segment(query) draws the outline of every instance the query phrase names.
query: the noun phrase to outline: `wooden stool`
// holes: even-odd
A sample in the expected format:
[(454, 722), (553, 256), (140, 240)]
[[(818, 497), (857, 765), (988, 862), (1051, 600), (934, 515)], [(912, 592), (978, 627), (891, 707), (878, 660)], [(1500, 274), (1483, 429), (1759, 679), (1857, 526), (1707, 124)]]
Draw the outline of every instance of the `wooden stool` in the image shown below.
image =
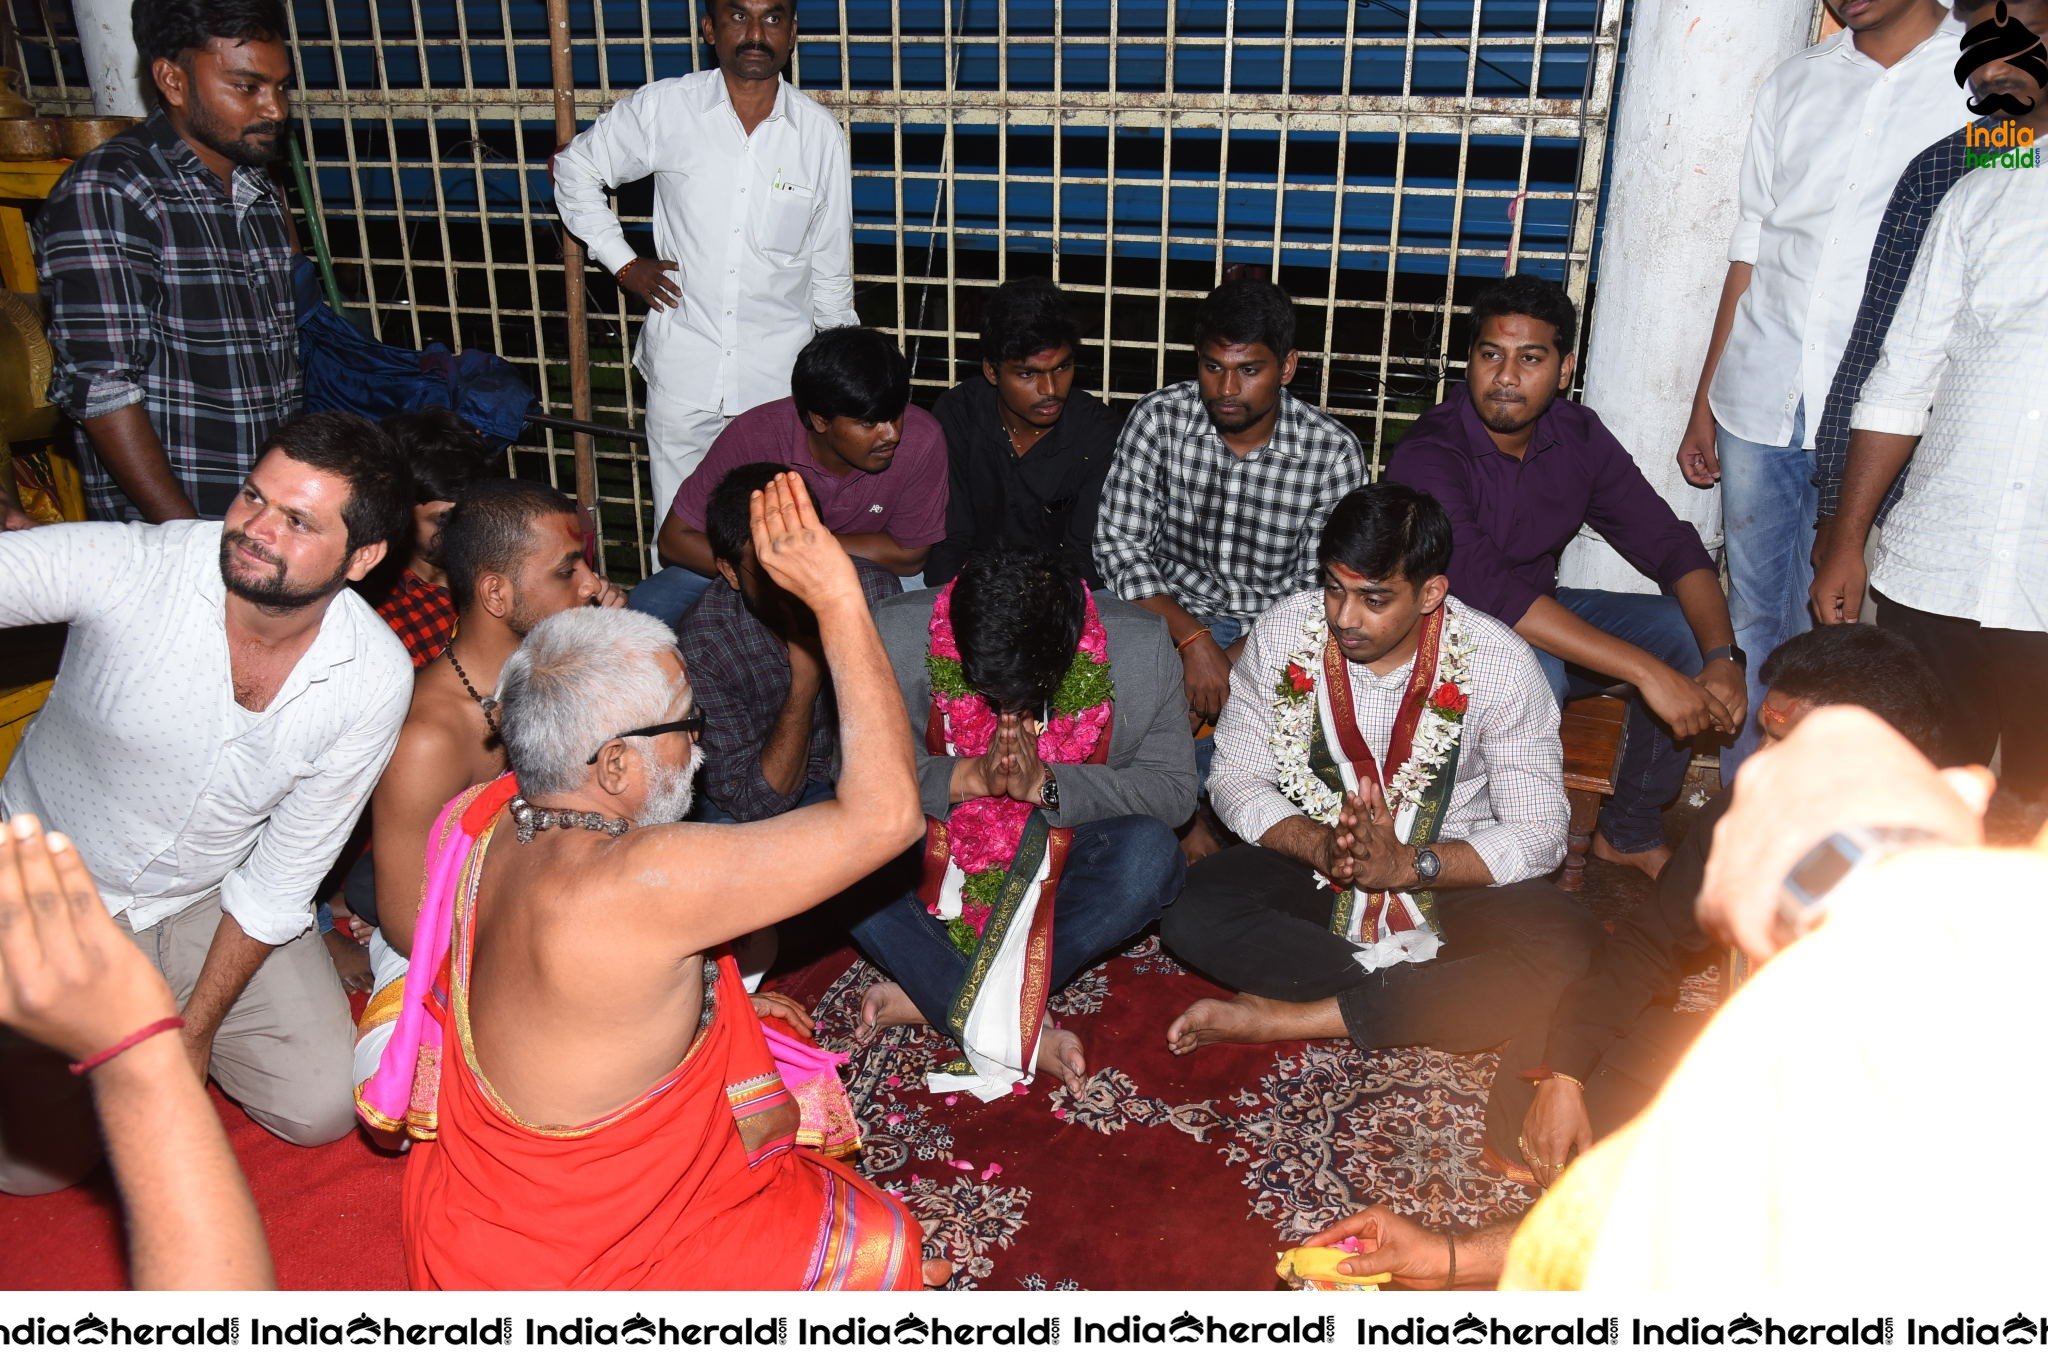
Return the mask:
[(1604, 798), (1614, 792), (1614, 782), (1621, 753), (1628, 702), (1627, 695), (1602, 694), (1571, 701), (1563, 709), (1560, 726), (1563, 757), (1563, 778), (1570, 806), (1568, 853), (1555, 881), (1561, 890), (1576, 893), (1583, 888), (1587, 853)]

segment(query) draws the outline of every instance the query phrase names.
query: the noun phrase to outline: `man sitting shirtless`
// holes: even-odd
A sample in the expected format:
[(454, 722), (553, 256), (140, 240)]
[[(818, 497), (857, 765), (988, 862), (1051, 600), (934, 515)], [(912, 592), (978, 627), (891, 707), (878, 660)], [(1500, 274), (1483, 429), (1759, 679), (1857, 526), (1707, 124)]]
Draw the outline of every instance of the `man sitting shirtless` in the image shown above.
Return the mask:
[[(724, 943), (819, 903), (907, 847), (922, 829), (910, 743), (891, 675), (849, 558), (820, 524), (800, 481), (786, 474), (751, 500), (758, 562), (814, 612), (841, 709), (844, 770), (834, 799), (744, 827), (675, 822), (690, 802), (701, 717), (668, 629), (638, 613), (570, 609), (536, 626), (500, 674), (501, 726), (512, 774), (459, 796), (436, 824), (409, 977), (445, 985), (445, 1009), (412, 984), (385, 1065), (363, 1090), (363, 1107), (415, 1135), (403, 1193), (403, 1239), (414, 1288), (914, 1288), (921, 1270), (919, 1226), (903, 1206), (838, 1164), (794, 1147), (798, 1108), (779, 1078)], [(439, 1058), (415, 1077), (410, 1061)]]
[(375, 989), (358, 1025), (352, 1081), (360, 1083), (375, 1070), (396, 1019), (421, 891), (423, 860), (436, 815), (465, 788), (491, 780), (507, 767), (492, 705), (504, 663), (538, 622), (575, 606), (621, 606), (625, 596), (601, 578), (585, 558), (575, 501), (547, 485), (525, 480), (497, 479), (473, 482), (441, 532), (440, 557), (458, 617), (453, 641), (418, 673), (404, 727), (372, 797), (374, 898), (351, 897), (352, 909), (367, 900), (374, 909), (378, 928), (368, 942)]

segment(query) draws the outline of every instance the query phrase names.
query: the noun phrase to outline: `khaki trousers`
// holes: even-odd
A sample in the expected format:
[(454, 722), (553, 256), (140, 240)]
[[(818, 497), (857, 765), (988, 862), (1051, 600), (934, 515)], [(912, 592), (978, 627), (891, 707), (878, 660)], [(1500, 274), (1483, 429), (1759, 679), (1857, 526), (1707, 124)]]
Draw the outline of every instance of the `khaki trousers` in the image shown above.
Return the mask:
[[(353, 1027), (345, 995), (332, 962), (315, 929), (271, 951), (229, 1011), (216, 1034), (209, 1075), (263, 1127), (294, 1145), (317, 1146), (342, 1138), (355, 1127), (350, 1072)], [(36, 1195), (74, 1184), (96, 1168), (101, 1156), (87, 1080), (70, 1078), (62, 1056), (0, 1028), (0, 1193)], [(179, 1003), (190, 997), (223, 914), (217, 893), (139, 932), (129, 929), (125, 915), (116, 919), (165, 977)]]

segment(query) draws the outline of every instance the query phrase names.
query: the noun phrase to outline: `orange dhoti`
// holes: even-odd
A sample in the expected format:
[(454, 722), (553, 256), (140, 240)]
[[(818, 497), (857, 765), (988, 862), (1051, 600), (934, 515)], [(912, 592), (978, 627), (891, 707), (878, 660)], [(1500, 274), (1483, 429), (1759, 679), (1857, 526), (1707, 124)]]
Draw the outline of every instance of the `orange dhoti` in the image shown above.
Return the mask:
[[(921, 1228), (905, 1207), (840, 1164), (797, 1147), (798, 1107), (779, 1075), (737, 969), (729, 956), (718, 959), (710, 1016), (680, 1064), (633, 1101), (604, 1117), (577, 1127), (530, 1126), (513, 1114), (477, 1069), (469, 1036), (466, 997), (472, 922), (469, 906), (458, 904), (437, 1009), (446, 1024), (433, 1137), (415, 1139), (403, 1188), (403, 1233), (410, 1284), (417, 1289), (915, 1289), (922, 1285)], [(486, 830), (468, 862), (478, 868), (490, 835)]]

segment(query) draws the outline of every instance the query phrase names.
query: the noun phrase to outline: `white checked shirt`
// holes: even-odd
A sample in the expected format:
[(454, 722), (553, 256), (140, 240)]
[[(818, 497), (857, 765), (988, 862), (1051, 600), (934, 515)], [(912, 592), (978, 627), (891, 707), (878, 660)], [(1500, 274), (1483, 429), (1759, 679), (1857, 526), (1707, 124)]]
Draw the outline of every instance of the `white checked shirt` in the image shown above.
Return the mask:
[(0, 627), (52, 622), (71, 623), (59, 678), (0, 782), (0, 814), (33, 813), (74, 840), (109, 909), (143, 930), (219, 888), (223, 906), (252, 938), (273, 945), (290, 941), (313, 924), (312, 895), (340, 852), (393, 748), (411, 696), (412, 669), (406, 650), (360, 595), (346, 590), (333, 598), (316, 637), (265, 711), (250, 713), (235, 702), (225, 626), (226, 592), (219, 569), (221, 523), (188, 521), (165, 524), (73, 524), (0, 534)]
[(1953, 79), (1962, 28), (1950, 17), (1925, 42), (1887, 69), (1860, 53), (1847, 29), (1787, 59), (1767, 78), (1757, 95), (1740, 176), (1738, 220), (1729, 247), (1729, 260), (1755, 266), (1708, 395), (1714, 418), (1736, 436), (1764, 445), (1789, 444), (1795, 412), (1804, 401), (1809, 448), (1854, 323), (1875, 238), (1893, 189), (1911, 158), (1969, 120), (1967, 93)]
[(2048, 170), (1989, 167), (1969, 172), (1943, 200), (1933, 220), (1878, 362), (1851, 417), (1852, 428), (1920, 436), (1899, 502), (1884, 524), (1872, 563), (1871, 584), (1888, 598), (1922, 611), (1976, 621), (1986, 627), (2048, 632), (2048, 385), (2040, 361), (2048, 351), (2048, 256), (2042, 252), (2041, 229), (2048, 220)]
[(856, 323), (851, 276), (851, 182), (845, 138), (836, 120), (816, 102), (781, 81), (772, 113), (748, 136), (731, 104), (723, 76), (715, 69), (653, 83), (623, 98), (557, 155), (554, 165), (556, 203), (565, 224), (612, 274), (636, 257), (606, 197), (605, 189), (654, 176), (653, 234), (657, 257), (676, 261), (683, 302), (677, 308), (649, 311), (636, 350), (636, 366), (650, 384), (669, 386), (694, 407), (731, 416), (787, 395), (794, 358), (817, 329)]
[[(1497, 887), (1547, 874), (1563, 861), (1570, 814), (1563, 786), (1558, 706), (1530, 647), (1509, 628), (1451, 597), (1446, 600), (1474, 643), (1466, 689), (1471, 699), (1461, 739), (1458, 769), (1439, 839), (1466, 841), (1479, 854)], [(1260, 618), (1232, 672), (1230, 694), (1218, 721), (1208, 792), (1218, 816), (1240, 837), (1254, 844), (1269, 829), (1302, 811), (1280, 791), (1270, 740), (1276, 686), (1309, 621), (1326, 611), (1319, 588), (1286, 598)], [(1376, 757), (1385, 756), (1397, 711), (1413, 673), (1412, 663), (1383, 676), (1347, 661), (1360, 732)]]
[(1200, 398), (1198, 383), (1191, 379), (1154, 392), (1139, 402), (1124, 425), (1103, 490), (1095, 551), (1097, 565), (1111, 589), (1128, 603), (1167, 592), (1195, 617), (1235, 617), (1247, 625), (1279, 598), (1316, 581), (1315, 547), (1330, 511), (1343, 495), (1368, 482), (1362, 448), (1351, 431), (1283, 389), (1273, 435), (1265, 447), (1241, 458), (1224, 443)]

